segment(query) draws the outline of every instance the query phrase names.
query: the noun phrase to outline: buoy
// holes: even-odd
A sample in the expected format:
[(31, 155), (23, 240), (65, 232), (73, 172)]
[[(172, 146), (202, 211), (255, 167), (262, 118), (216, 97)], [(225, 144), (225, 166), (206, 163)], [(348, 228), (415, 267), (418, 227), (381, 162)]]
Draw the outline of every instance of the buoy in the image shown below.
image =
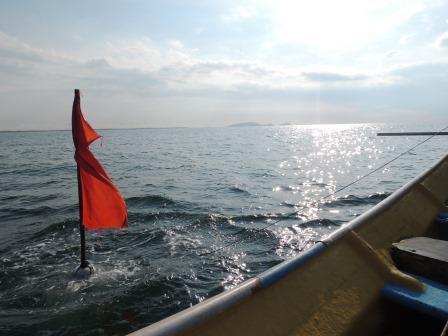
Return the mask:
[(77, 277), (82, 278), (86, 278), (95, 273), (95, 270), (93, 266), (87, 261), (83, 262), (85, 263), (81, 263), (81, 265), (74, 271), (74, 275)]

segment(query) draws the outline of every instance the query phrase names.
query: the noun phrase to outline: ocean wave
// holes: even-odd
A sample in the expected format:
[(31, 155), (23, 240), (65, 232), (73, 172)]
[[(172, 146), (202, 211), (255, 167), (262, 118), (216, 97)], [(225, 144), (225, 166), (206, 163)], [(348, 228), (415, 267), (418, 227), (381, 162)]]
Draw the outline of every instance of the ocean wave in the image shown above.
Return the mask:
[(19, 175), (22, 176), (46, 176), (59, 175), (64, 172), (76, 172), (76, 164), (58, 164), (56, 165), (49, 165), (34, 167), (26, 167), (20, 166), (7, 170), (1, 170), (0, 175), (6, 176), (10, 175), (15, 176)]
[(287, 201), (283, 201), (282, 203), (281, 201), (281, 205), (282, 205), (289, 208), (293, 208), (300, 207), (300, 205), (298, 204), (292, 203)]
[[(19, 182), (21, 183), (12, 183), (8, 185), (5, 189), (7, 190), (22, 191), (37, 193), (40, 189), (45, 189), (49, 187), (49, 186), (53, 186), (60, 183), (60, 179), (41, 179), (35, 182), (31, 182), (27, 181), (26, 183), (21, 181)], [(77, 185), (76, 184), (75, 179), (73, 179), (73, 186)]]
[(251, 194), (248, 190), (241, 188), (243, 187), (234, 186), (232, 187), (230, 187), (229, 190), (234, 193), (238, 194), (242, 194), (248, 196), (252, 195)]
[(300, 227), (327, 227), (325, 228), (332, 227), (337, 227), (343, 224), (345, 222), (338, 220), (334, 220), (325, 218), (321, 218), (319, 219), (315, 219), (307, 221), (305, 221), (299, 224)]
[[(167, 229), (157, 228), (151, 228), (151, 229), (132, 231), (129, 232), (129, 236), (127, 239), (127, 245), (133, 248), (153, 244), (157, 244), (162, 243), (165, 238), (168, 234)], [(94, 251), (97, 253), (101, 252), (98, 248)], [(106, 252), (108, 249), (106, 247)]]
[(65, 234), (69, 232), (71, 233), (75, 228), (79, 227), (79, 219), (68, 219), (60, 222), (54, 223), (49, 225), (35, 233), (27, 240), (35, 240), (42, 237), (47, 237), (51, 235), (56, 233), (60, 233)]
[[(239, 222), (248, 222), (253, 223), (260, 222), (264, 222), (265, 225), (255, 228), (261, 229), (270, 228), (278, 226), (277, 224), (283, 224), (282, 221), (294, 221), (295, 223), (287, 226), (283, 225), (281, 226), (286, 227), (290, 227), (293, 225), (298, 225), (301, 227), (317, 227), (321, 226), (324, 227), (335, 226), (339, 226), (344, 222), (339, 220), (334, 220), (326, 218), (321, 218), (309, 220), (303, 220), (302, 218), (298, 218), (298, 214), (279, 214), (271, 216), (262, 215), (244, 216), (253, 219), (258, 219), (256, 220), (244, 220)], [(234, 219), (232, 219), (232, 222), (239, 223)], [(240, 227), (241, 223), (235, 224)]]
[(4, 213), (1, 215), (1, 219), (4, 220), (14, 219), (23, 217), (36, 216), (47, 216), (56, 211), (56, 208), (54, 208), (50, 206), (38, 206), (40, 207), (28, 208), (16, 208), (0, 209), (0, 213)]
[(20, 204), (25, 205), (34, 205), (36, 204), (50, 201), (63, 197), (63, 193), (55, 193), (43, 195), (36, 194), (32, 194), (20, 196), (16, 198), (9, 200), (14, 200), (16, 199), (20, 201)]
[(301, 188), (295, 186), (287, 185), (282, 185), (275, 187), (274, 190), (277, 191), (297, 191)]
[(175, 220), (184, 220), (191, 221), (198, 220), (207, 215), (203, 214), (193, 213), (178, 211), (166, 211), (144, 212), (137, 212), (139, 213), (129, 211), (128, 214), (129, 219), (133, 221), (140, 222), (140, 223), (160, 221)]
[[(153, 194), (151, 195), (138, 196), (130, 197), (126, 198), (126, 203), (129, 209), (136, 210), (134, 209), (157, 208), (164, 208), (187, 209), (189, 210), (198, 208), (197, 204), (190, 202), (182, 200), (178, 200), (162, 195)], [(170, 189), (170, 186), (165, 186), (164, 189)]]
[(329, 201), (325, 202), (324, 206), (338, 207), (353, 206), (364, 204), (375, 204), (387, 198), (392, 193), (376, 193), (366, 196), (360, 197), (353, 195), (348, 195)]
[(262, 214), (255, 214), (245, 215), (233, 216), (229, 219), (235, 222), (265, 222), (269, 220), (284, 220), (293, 219), (296, 217), (295, 213), (284, 214), (282, 213), (271, 214), (270, 213), (266, 213)]
[(167, 211), (165, 212), (137, 213), (130, 213), (129, 219), (138, 223), (151, 223), (155, 222), (162, 227), (167, 227), (179, 230), (196, 229), (205, 229), (217, 225), (221, 226), (229, 223), (229, 217), (214, 213), (200, 213), (176, 211)]
[(298, 225), (295, 225), (276, 231), (278, 238), (278, 245), (276, 248), (276, 254), (283, 258), (288, 258), (293, 257), (297, 253), (306, 249), (312, 246), (319, 239), (320, 235), (316, 229), (312, 227), (303, 227)]
[(14, 200), (19, 199), (22, 197), (18, 195), (9, 195), (7, 196), (0, 196), (0, 200), (3, 201), (10, 201)]
[(267, 240), (271, 242), (275, 242), (276, 240), (276, 235), (270, 228), (264, 227), (252, 227), (250, 228), (246, 227), (242, 227), (236, 234), (236, 236), (238, 236), (244, 239), (248, 238), (257, 242), (257, 244), (261, 244)]
[(391, 195), (393, 193), (387, 192), (380, 192), (372, 194), (368, 196), (367, 195), (367, 199), (373, 202), (374, 201), (380, 201), (385, 199)]
[[(50, 206), (44, 205), (46, 206), (30, 207), (31, 208), (23, 207), (11, 207), (4, 209), (0, 209), (1, 219), (4, 220), (8, 220), (24, 218), (24, 217), (29, 218), (37, 217), (38, 218), (53, 216), (61, 214), (66, 215), (71, 214), (78, 209), (78, 205), (69, 205), (60, 207), (56, 207)], [(36, 203), (30, 200), (25, 203)]]
[(175, 201), (170, 198), (159, 195), (147, 195), (143, 196), (138, 196), (127, 198), (126, 201), (127, 205), (132, 206), (140, 207), (143, 206), (160, 206), (165, 207), (169, 205), (175, 205), (176, 203)]

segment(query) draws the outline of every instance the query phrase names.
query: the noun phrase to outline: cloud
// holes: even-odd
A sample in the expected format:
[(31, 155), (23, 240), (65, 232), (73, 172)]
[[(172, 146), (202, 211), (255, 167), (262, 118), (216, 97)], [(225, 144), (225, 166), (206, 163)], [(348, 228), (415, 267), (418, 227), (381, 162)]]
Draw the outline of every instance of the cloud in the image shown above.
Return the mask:
[(21, 42), (17, 39), (0, 31), (0, 57), (4, 59), (11, 59), (23, 61), (29, 61), (40, 62), (45, 60), (44, 55), (41, 50), (32, 47), (26, 44)]
[[(157, 44), (147, 38), (114, 41), (100, 45), (95, 49), (95, 54), (73, 57), (67, 57), (62, 53), (44, 51), (22, 43), (3, 33), (0, 40), (0, 58), (2, 62), (1, 72), (8, 73), (16, 88), (29, 88), (52, 89), (64, 86), (100, 90), (123, 90), (140, 95), (146, 92), (150, 95), (158, 94), (163, 96), (235, 91), (250, 87), (271, 91), (292, 90), (321, 90), (327, 88), (374, 87), (391, 85), (399, 78), (388, 72), (374, 74), (348, 71), (319, 71), (298, 67), (275, 66), (263, 63), (242, 60), (208, 59), (199, 57), (197, 51), (187, 47), (180, 41), (175, 40)], [(3, 40), (9, 41), (5, 44), (1, 44)], [(5, 89), (8, 85), (4, 84), (1, 88)]]
[(360, 81), (367, 80), (369, 77), (366, 75), (346, 75), (337, 73), (323, 72), (304, 72), (303, 75), (308, 79), (312, 81), (321, 82), (335, 82), (356, 81)]
[(431, 80), (443, 80), (448, 83), (448, 80), (446, 75), (448, 72), (448, 63), (444, 62), (427, 62), (425, 63), (418, 63), (400, 67), (398, 67), (392, 71), (392, 73), (399, 76), (404, 79), (408, 82), (415, 84), (419, 81), (424, 80), (426, 81)]
[(223, 20), (226, 21), (232, 22), (244, 20), (255, 17), (258, 13), (258, 8), (252, 5), (246, 4), (248, 5), (245, 5), (239, 4), (231, 8), (230, 12), (229, 12), (222, 17)]
[(191, 59), (195, 51), (185, 47), (181, 42), (176, 40), (168, 41), (167, 43), (159, 45), (155, 43), (150, 39), (146, 38), (120, 40), (107, 43), (105, 46), (99, 48), (98, 52), (112, 65), (118, 68), (137, 69), (147, 72), (153, 72), (159, 70), (164, 67), (174, 64), (184, 63), (186, 64), (191, 63)]
[(106, 58), (99, 57), (95, 58), (69, 57), (64, 54), (53, 51), (46, 51), (26, 44), (0, 31), (0, 73), (3, 78), (0, 89), (4, 91), (19, 90), (58, 90), (65, 88), (83, 87), (87, 89), (102, 90), (121, 90), (130, 88), (137, 93), (144, 91), (154, 90), (155, 86), (162, 88), (163, 84), (153, 75), (135, 67), (128, 66), (117, 66), (113, 64)]
[(448, 31), (442, 34), (437, 38), (435, 43), (436, 45), (437, 46), (443, 48), (448, 48)]
[[(375, 73), (328, 68), (320, 70), (316, 68), (276, 66), (260, 62), (199, 57), (197, 50), (187, 48), (180, 40), (156, 43), (146, 38), (116, 41), (98, 46), (94, 54), (68, 56), (61, 52), (43, 50), (26, 44), (4, 33), (0, 33), (0, 99), (2, 106), (0, 121), (1, 128), (69, 128), (66, 114), (60, 115), (58, 111), (70, 109), (70, 101), (73, 88), (80, 88), (86, 92), (94, 92), (95, 99), (89, 105), (97, 112), (92, 122), (99, 127), (186, 126), (201, 126), (226, 124), (246, 119), (250, 116), (260, 117), (262, 122), (273, 122), (280, 117), (289, 122), (316, 122), (308, 113), (319, 105), (321, 122), (351, 121), (380, 121), (387, 116), (376, 111), (407, 111), (415, 115), (422, 111), (439, 115), (446, 110), (445, 93), (448, 89), (448, 80), (444, 76), (448, 71), (448, 63), (438, 63), (430, 62), (398, 67), (381, 73)], [(368, 113), (357, 119), (356, 111)]]
[(409, 43), (413, 37), (415, 35), (413, 34), (407, 34), (403, 36), (399, 39), (399, 44), (401, 45), (405, 45)]

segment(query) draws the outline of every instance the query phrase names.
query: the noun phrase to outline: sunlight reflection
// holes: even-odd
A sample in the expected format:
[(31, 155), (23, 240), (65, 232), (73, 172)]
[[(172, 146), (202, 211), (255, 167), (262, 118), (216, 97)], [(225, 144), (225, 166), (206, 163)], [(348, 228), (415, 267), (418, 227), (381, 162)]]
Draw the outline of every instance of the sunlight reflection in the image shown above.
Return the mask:
[(246, 255), (245, 253), (238, 253), (224, 259), (221, 262), (222, 267), (224, 267), (229, 274), (221, 283), (225, 290), (230, 289), (234, 287), (240, 283), (245, 280), (245, 274), (250, 271), (246, 263), (242, 261)]
[(283, 229), (276, 233), (279, 241), (276, 250), (276, 254), (286, 259), (289, 258), (313, 245), (316, 239), (318, 239), (319, 235), (316, 231), (311, 228), (301, 228), (297, 225), (293, 225), (292, 227), (283, 228)]
[[(300, 225), (319, 220), (337, 221), (342, 216), (340, 211), (330, 207), (331, 202), (337, 200), (339, 196), (329, 196), (344, 184), (351, 182), (354, 176), (361, 176), (365, 169), (370, 169), (382, 154), (376, 142), (371, 140), (375, 134), (373, 125), (361, 124), (343, 124), (339, 125), (318, 125), (294, 126), (283, 129), (284, 134), (278, 134), (278, 138), (291, 150), (289, 158), (282, 157), (277, 164), (279, 174), (282, 178), (282, 182), (272, 186), (273, 197), (281, 204), (299, 212), (294, 216)], [(311, 244), (319, 229), (315, 228), (294, 226), (294, 228), (283, 228), (279, 235), (279, 242), (278, 254), (283, 256), (289, 255), (288, 248), (293, 253)], [(369, 164), (366, 165), (365, 159), (369, 160)], [(363, 171), (359, 169), (365, 167)]]

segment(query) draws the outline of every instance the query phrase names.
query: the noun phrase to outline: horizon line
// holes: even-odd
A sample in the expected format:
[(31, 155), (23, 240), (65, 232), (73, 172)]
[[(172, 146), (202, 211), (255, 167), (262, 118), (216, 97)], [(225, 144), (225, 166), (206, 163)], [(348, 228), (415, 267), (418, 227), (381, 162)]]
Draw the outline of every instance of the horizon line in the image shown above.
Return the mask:
[[(327, 125), (353, 125), (370, 124), (374, 125), (385, 124), (400, 124), (395, 122), (391, 123), (383, 122), (344, 122), (342, 123), (337, 122), (333, 123), (312, 123), (296, 124), (292, 123), (276, 124), (269, 124), (247, 125), (242, 125), (239, 127), (281, 127), (296, 126)], [(186, 128), (190, 129), (201, 128), (225, 128), (234, 126), (234, 125), (250, 123), (251, 122), (243, 122), (239, 123), (235, 123), (222, 126), (175, 126), (153, 127), (116, 127), (96, 128), (93, 129), (97, 130), (128, 130), (151, 129), (177, 129)], [(23, 129), (1, 130), (0, 128), (0, 133), (15, 132), (48, 132), (67, 131), (71, 131), (71, 129), (68, 128), (64, 129)]]

